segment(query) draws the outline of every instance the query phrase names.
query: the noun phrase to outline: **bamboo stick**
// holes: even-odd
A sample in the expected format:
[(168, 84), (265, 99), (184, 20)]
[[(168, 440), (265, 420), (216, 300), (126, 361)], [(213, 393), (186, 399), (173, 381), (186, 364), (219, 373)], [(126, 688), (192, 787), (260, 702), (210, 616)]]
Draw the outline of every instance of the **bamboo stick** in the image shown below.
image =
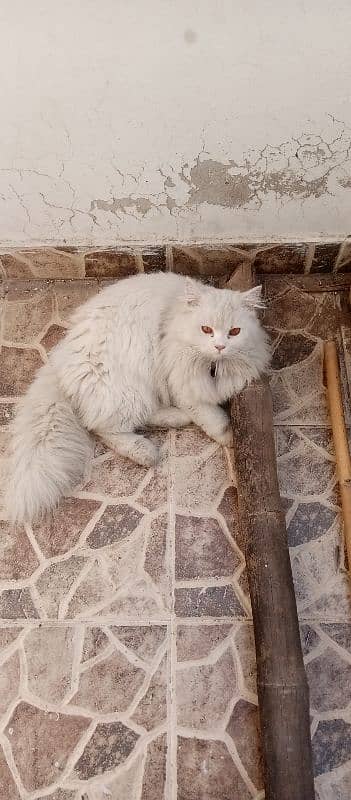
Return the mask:
[(327, 390), (332, 428), (341, 501), (345, 542), (349, 569), (351, 568), (351, 461), (342, 399), (339, 364), (337, 348), (335, 341), (331, 340), (324, 343), (324, 358)]

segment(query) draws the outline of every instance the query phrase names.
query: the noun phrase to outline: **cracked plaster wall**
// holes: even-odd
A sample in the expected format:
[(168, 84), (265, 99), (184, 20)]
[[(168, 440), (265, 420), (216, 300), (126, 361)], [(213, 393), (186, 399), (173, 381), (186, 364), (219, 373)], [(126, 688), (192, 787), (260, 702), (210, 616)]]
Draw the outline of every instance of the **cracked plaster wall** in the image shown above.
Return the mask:
[(61, 0), (59, 4), (50, 0), (13, 0), (0, 8), (1, 115), (0, 136), (0, 243), (8, 245), (68, 244), (105, 245), (123, 241), (206, 240), (333, 239), (350, 233), (351, 171), (351, 55), (348, 32), (351, 19), (350, 0), (338, 0), (332, 5), (324, 0), (292, 0), (287, 6), (278, 0), (193, 0)]

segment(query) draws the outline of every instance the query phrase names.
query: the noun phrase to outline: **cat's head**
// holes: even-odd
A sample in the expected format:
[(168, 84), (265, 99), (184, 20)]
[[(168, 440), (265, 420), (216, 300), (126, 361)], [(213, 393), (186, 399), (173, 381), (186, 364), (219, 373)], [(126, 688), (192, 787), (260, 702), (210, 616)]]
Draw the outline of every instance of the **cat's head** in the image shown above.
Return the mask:
[(179, 334), (183, 342), (196, 348), (201, 354), (212, 360), (228, 359), (247, 355), (264, 335), (255, 312), (256, 308), (262, 308), (261, 287), (256, 287), (244, 292), (221, 289), (214, 289), (187, 278), (184, 302), (184, 314)]

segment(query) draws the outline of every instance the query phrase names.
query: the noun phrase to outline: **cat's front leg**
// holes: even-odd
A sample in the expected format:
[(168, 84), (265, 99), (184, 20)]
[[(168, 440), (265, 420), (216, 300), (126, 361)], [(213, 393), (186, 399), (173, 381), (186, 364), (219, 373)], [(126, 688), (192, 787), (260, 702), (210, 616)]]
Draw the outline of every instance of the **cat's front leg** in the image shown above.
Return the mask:
[(204, 403), (188, 409), (193, 422), (205, 431), (207, 435), (222, 445), (229, 446), (232, 444), (232, 433), (229, 418), (225, 411), (219, 405), (206, 404)]
[(147, 423), (150, 426), (170, 428), (179, 428), (184, 427), (190, 424), (192, 420), (189, 413), (185, 410), (174, 407), (161, 407), (152, 413)]

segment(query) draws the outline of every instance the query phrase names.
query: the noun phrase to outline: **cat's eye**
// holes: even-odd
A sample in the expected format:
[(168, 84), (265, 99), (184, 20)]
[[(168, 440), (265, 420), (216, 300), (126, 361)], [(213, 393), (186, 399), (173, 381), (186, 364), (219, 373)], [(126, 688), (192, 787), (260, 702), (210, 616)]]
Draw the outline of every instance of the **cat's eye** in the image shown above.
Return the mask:
[(236, 336), (240, 333), (241, 329), (240, 327), (232, 327), (229, 332), (229, 336)]
[(203, 325), (201, 328), (202, 332), (206, 334), (213, 334), (213, 329), (209, 326)]

